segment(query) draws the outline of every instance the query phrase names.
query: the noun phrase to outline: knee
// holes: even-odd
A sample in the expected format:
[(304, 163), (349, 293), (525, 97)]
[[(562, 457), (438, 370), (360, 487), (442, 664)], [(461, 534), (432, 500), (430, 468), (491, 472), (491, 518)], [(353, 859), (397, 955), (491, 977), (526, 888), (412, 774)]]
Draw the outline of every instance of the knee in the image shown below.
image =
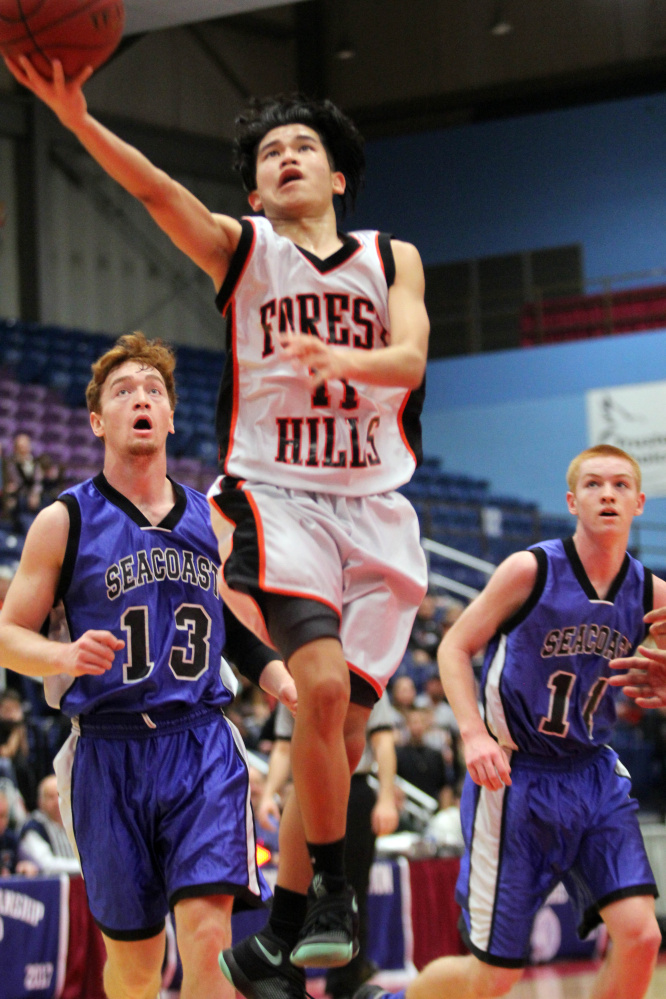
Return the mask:
[(159, 967), (151, 968), (127, 960), (121, 963), (107, 960), (103, 974), (105, 992), (109, 999), (153, 999), (159, 992), (161, 984), (161, 971)]
[(497, 967), (492, 967), (488, 980), (488, 991), (483, 994), (489, 999), (493, 999), (507, 995), (515, 984), (522, 978), (523, 973), (523, 969), (512, 969)]
[(623, 954), (627, 960), (644, 966), (657, 958), (662, 942), (662, 934), (656, 919), (651, 917), (639, 922), (628, 925), (625, 932), (615, 941), (615, 945), (622, 949)]
[(330, 728), (339, 728), (343, 725), (349, 702), (349, 680), (348, 675), (342, 675), (331, 671), (323, 672), (312, 678), (304, 697), (299, 693), (299, 711), (312, 717), (318, 731), (324, 732)]

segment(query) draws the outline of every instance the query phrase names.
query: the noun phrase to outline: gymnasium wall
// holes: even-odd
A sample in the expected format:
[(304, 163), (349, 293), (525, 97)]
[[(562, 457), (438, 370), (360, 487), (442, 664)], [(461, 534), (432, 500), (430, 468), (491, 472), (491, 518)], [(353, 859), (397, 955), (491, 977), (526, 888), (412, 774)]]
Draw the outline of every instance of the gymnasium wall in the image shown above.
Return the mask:
[(417, 244), (427, 265), (573, 243), (582, 243), (586, 279), (666, 266), (666, 93), (660, 94), (484, 123), (367, 143), (368, 175), (353, 223), (359, 226), (381, 227)]
[[(368, 143), (368, 180), (353, 222), (357, 226), (378, 226), (417, 244), (426, 265), (572, 243), (582, 244), (586, 279), (657, 269), (651, 283), (666, 283), (666, 93)], [(495, 492), (537, 501), (547, 513), (564, 513), (564, 472), (571, 457), (588, 444), (585, 408), (586, 389), (659, 380), (666, 377), (666, 332), (651, 332), (606, 339), (432, 361), (429, 365), (423, 436), (426, 453), (441, 456), (445, 469), (488, 478)], [(649, 498), (644, 519), (666, 522), (666, 500)]]
[[(494, 492), (537, 502), (547, 513), (565, 513), (565, 472), (571, 457), (588, 445), (585, 393), (588, 389), (666, 380), (666, 331), (652, 331), (608, 338), (435, 361), (429, 365), (424, 420), (424, 449), (427, 454), (441, 456), (444, 469), (489, 479)], [(644, 520), (666, 522), (666, 499), (648, 498)]]

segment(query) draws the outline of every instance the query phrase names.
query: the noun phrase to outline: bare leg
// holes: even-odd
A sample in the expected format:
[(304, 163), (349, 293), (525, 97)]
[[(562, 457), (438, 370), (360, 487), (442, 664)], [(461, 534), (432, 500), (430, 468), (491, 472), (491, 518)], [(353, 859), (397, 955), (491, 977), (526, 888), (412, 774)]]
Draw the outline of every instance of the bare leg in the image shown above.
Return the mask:
[(329, 843), (342, 839), (345, 835), (350, 776), (344, 738), (344, 726), (349, 703), (350, 686), (348, 668), (339, 642), (331, 638), (322, 638), (307, 644), (296, 651), (289, 660), (289, 668), (294, 678), (298, 692), (298, 704), (292, 740), (292, 773), (306, 840), (311, 843)]
[(165, 952), (165, 930), (147, 940), (131, 941), (117, 941), (103, 935), (107, 956), (103, 974), (104, 988), (108, 999), (157, 999), (161, 984), (161, 970)]
[(473, 955), (439, 958), (427, 965), (409, 985), (406, 990), (407, 999), (487, 999), (506, 995), (523, 974), (523, 969), (510, 969), (486, 964)]
[(611, 946), (591, 991), (590, 999), (642, 999), (649, 987), (662, 938), (655, 916), (654, 899), (650, 896), (634, 896), (610, 904), (600, 912), (607, 926), (611, 942)]
[(183, 967), (183, 980), (180, 999), (199, 999), (204, 996), (208, 999), (234, 999), (234, 987), (221, 975), (218, 963), (218, 952), (231, 945), (231, 914), (233, 898), (227, 894), (180, 900), (175, 907), (175, 915), (178, 945)]
[[(292, 792), (287, 801), (281, 818), (279, 835), (280, 842), (277, 884), (281, 886), (302, 894), (306, 893), (312, 877), (312, 873), (299, 804), (296, 794)], [(343, 731), (346, 763), (349, 773), (354, 770), (362, 754), (365, 743), (365, 727), (370, 710), (351, 703), (348, 709)]]

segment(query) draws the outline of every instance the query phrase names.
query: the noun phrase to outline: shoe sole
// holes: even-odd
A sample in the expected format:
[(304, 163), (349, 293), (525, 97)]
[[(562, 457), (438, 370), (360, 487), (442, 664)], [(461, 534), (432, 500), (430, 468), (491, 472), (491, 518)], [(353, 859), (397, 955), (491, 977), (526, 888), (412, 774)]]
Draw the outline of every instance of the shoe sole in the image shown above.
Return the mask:
[(352, 944), (306, 942), (296, 946), (290, 956), (291, 963), (297, 967), (333, 968), (345, 966), (356, 955)]

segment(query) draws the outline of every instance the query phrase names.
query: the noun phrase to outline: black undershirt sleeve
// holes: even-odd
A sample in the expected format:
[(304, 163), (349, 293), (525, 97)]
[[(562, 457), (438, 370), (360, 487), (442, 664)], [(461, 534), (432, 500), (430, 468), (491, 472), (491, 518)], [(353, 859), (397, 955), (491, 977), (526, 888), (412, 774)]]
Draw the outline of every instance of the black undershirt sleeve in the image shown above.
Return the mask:
[(225, 655), (234, 663), (241, 673), (257, 685), (262, 672), (267, 664), (271, 661), (280, 658), (279, 654), (264, 644), (237, 619), (225, 604), (223, 609), (226, 633)]

